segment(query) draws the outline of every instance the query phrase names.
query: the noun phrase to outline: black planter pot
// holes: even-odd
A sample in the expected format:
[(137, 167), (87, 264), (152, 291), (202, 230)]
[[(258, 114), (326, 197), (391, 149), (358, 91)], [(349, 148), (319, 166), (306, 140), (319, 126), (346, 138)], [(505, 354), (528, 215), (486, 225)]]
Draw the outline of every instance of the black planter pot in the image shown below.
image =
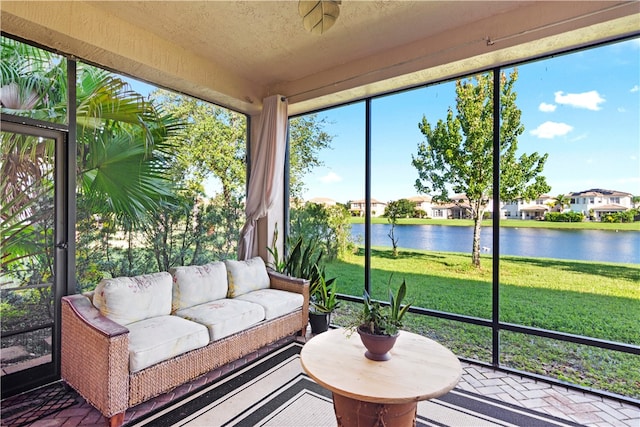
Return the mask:
[(313, 334), (318, 334), (327, 331), (330, 323), (330, 313), (317, 313), (309, 312), (309, 321), (311, 326), (311, 330)]

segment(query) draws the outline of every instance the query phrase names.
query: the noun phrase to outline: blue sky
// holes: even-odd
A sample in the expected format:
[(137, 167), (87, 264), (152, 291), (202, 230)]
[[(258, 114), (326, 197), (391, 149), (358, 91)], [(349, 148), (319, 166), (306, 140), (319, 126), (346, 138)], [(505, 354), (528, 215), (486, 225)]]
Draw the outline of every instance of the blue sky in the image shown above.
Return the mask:
[[(519, 77), (515, 88), (525, 130), (517, 142), (520, 153), (550, 153), (543, 173), (551, 187), (550, 195), (600, 188), (640, 194), (640, 39), (629, 41), (518, 66)], [(414, 184), (418, 174), (411, 164), (411, 159), (423, 137), (417, 126), (424, 114), (432, 125), (445, 117), (449, 106), (455, 109), (454, 83), (450, 82), (374, 99), (372, 106), (372, 197), (384, 202), (417, 195)], [(320, 154), (325, 166), (316, 169), (306, 180), (307, 188), (303, 198), (326, 197), (342, 202), (364, 198), (364, 104), (359, 103), (317, 113), (331, 123), (326, 129), (333, 136), (332, 149)]]
[[(519, 77), (515, 89), (525, 131), (518, 141), (519, 153), (550, 153), (543, 173), (551, 187), (550, 196), (600, 187), (640, 195), (640, 39), (631, 40), (518, 66)], [(417, 126), (424, 114), (433, 126), (440, 119), (445, 119), (448, 107), (455, 108), (454, 81), (374, 99), (372, 103), (372, 197), (384, 202), (417, 195), (414, 185), (418, 173), (411, 164), (411, 159), (423, 137)], [(329, 125), (324, 129), (333, 137), (332, 148), (319, 154), (325, 166), (317, 168), (305, 178), (306, 189), (303, 198), (327, 197), (340, 202), (364, 198), (364, 173), (365, 103), (357, 103), (320, 112), (317, 116), (326, 118)], [(152, 87), (129, 79), (134, 89), (147, 96)]]

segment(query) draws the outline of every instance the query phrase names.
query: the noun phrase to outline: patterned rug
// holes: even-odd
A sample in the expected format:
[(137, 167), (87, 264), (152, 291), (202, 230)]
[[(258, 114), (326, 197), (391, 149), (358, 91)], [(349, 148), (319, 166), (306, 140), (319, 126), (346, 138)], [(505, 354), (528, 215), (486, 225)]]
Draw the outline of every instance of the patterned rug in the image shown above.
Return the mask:
[[(331, 393), (311, 380), (302, 370), (298, 354), (303, 346), (295, 341), (274, 351), (217, 382), (209, 385), (133, 424), (137, 427), (148, 426), (215, 426), (332, 427), (337, 425), (334, 413)], [(455, 389), (440, 398), (418, 403), (417, 426), (574, 426), (578, 425), (554, 417), (460, 390)]]

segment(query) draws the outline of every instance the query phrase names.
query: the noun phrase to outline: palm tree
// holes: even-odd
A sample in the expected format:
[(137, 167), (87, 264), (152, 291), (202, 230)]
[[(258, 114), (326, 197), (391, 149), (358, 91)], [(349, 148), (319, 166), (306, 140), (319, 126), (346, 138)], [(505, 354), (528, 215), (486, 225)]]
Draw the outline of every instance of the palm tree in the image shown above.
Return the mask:
[[(78, 210), (93, 214), (109, 216), (135, 224), (143, 222), (148, 213), (171, 204), (174, 196), (173, 182), (167, 172), (167, 165), (174, 146), (169, 137), (180, 133), (182, 124), (169, 115), (157, 110), (153, 104), (129, 89), (129, 85), (120, 78), (105, 71), (78, 62), (77, 67), (77, 176)], [(50, 176), (54, 147), (52, 141), (3, 133), (0, 150), (0, 190), (4, 196), (0, 210), (3, 252), (2, 267), (27, 255), (37, 253), (36, 247), (45, 248), (44, 241), (35, 242), (33, 230), (36, 212), (41, 212), (37, 204), (43, 202), (43, 194), (50, 194), (53, 182)], [(0, 102), (4, 113), (60, 123), (66, 123), (67, 106), (66, 61), (51, 53), (3, 37), (0, 73)]]
[[(31, 136), (2, 132), (0, 139), (0, 189), (3, 199), (0, 209), (2, 244), (2, 268), (22, 259), (29, 259), (38, 266), (40, 272), (34, 280), (47, 274), (53, 274), (51, 256), (46, 243), (51, 237), (53, 181), (52, 177), (54, 147), (52, 141)], [(66, 81), (61, 76), (67, 72), (63, 64), (52, 66), (55, 60), (50, 53), (2, 37), (1, 45), (0, 86), (0, 101), (2, 112), (52, 121), (61, 114), (55, 110), (62, 101), (60, 94), (66, 92)]]
[(560, 194), (555, 197), (555, 199), (552, 203), (554, 208), (557, 207), (559, 212), (563, 212), (565, 207), (569, 207), (570, 205), (570, 198), (564, 194)]
[(167, 171), (170, 158), (175, 146), (171, 137), (180, 134), (182, 124), (171, 116), (157, 111), (152, 103), (147, 102), (138, 94), (130, 90), (127, 83), (106, 71), (84, 66), (78, 70), (77, 142), (78, 146), (78, 193), (86, 209), (98, 214), (106, 215), (111, 214), (119, 218), (124, 218), (132, 224), (139, 224), (145, 220), (149, 212), (157, 210), (174, 196), (173, 181)]

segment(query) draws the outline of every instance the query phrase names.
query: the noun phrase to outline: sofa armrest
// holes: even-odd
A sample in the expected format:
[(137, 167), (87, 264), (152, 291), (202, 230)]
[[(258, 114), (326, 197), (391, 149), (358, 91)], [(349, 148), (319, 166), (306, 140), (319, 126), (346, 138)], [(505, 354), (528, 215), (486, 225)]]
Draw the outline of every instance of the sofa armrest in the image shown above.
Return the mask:
[(288, 276), (284, 274), (276, 272), (272, 270), (267, 270), (270, 280), (270, 288), (299, 293), (302, 294), (304, 299), (302, 309), (302, 315), (301, 334), (303, 335), (307, 327), (308, 321), (309, 302), (310, 300), (309, 290), (310, 284), (309, 280)]
[(106, 337), (113, 338), (117, 337), (119, 335), (126, 334), (130, 331), (123, 326), (102, 315), (86, 296), (82, 295), (72, 295), (63, 297), (63, 301), (67, 302), (75, 315), (90, 327), (95, 329)]
[(274, 289), (284, 290), (302, 294), (305, 298), (305, 300), (308, 304), (309, 294), (309, 287), (310, 285), (309, 280), (288, 276), (282, 273), (276, 272), (272, 270), (267, 270), (270, 280), (270, 287)]
[(87, 297), (82, 295), (70, 295), (62, 298), (61, 377), (90, 403), (96, 407), (104, 416), (109, 418), (126, 410), (129, 402), (129, 332), (127, 328), (114, 322), (100, 314)]

